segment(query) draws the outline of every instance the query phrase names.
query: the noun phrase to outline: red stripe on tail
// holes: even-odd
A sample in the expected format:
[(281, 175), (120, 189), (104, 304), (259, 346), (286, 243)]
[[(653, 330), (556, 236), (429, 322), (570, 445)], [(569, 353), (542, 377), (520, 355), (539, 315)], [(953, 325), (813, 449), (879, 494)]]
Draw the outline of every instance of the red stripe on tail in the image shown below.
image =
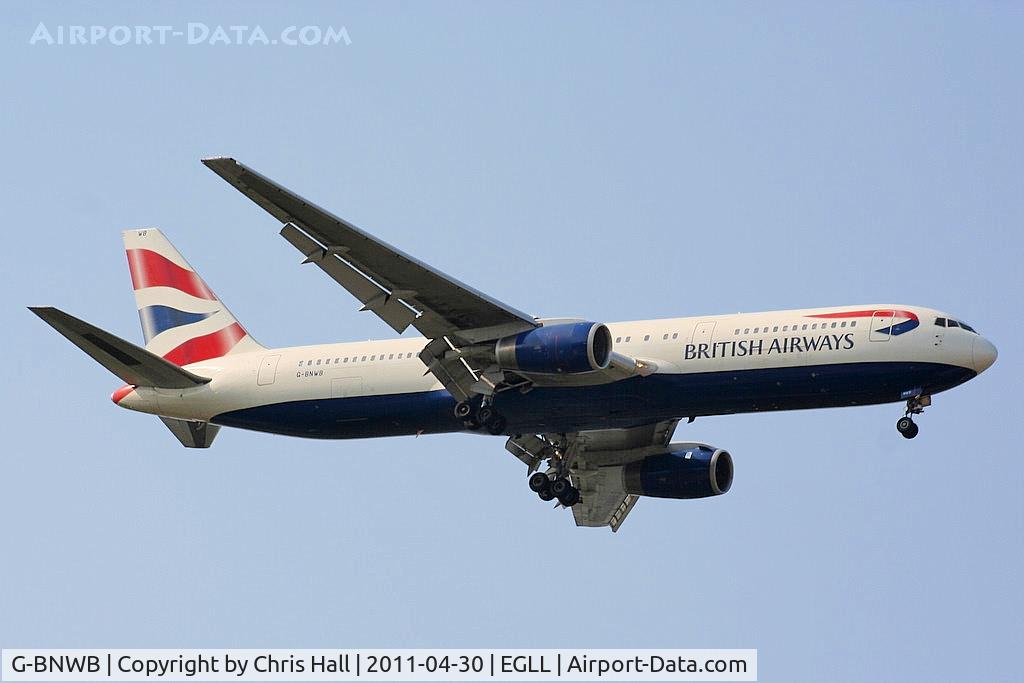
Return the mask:
[(168, 361), (180, 366), (226, 355), (247, 333), (238, 323), (234, 324), (212, 333), (191, 339), (176, 347), (163, 356)]
[(145, 249), (127, 249), (127, 255), (134, 290), (160, 286), (174, 288), (201, 299), (216, 300), (215, 296), (198, 275), (194, 272), (181, 267), (156, 252)]

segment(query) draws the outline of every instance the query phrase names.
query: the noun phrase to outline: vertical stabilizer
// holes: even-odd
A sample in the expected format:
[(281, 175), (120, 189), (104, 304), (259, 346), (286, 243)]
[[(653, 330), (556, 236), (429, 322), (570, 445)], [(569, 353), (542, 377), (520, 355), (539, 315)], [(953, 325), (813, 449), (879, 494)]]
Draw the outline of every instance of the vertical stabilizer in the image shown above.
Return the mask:
[(262, 348), (247, 332), (158, 228), (141, 228), (125, 231), (123, 235), (137, 305), (147, 350), (177, 365), (182, 366), (235, 353), (256, 350)]

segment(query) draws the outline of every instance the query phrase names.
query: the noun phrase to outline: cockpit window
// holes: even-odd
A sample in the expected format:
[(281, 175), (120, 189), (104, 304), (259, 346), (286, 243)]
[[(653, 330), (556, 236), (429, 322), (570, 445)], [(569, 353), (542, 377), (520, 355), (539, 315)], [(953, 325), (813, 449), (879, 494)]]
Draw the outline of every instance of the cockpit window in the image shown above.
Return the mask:
[(941, 317), (937, 317), (935, 320), (935, 325), (940, 327), (961, 328), (971, 333), (978, 334), (976, 330), (964, 322), (954, 320)]

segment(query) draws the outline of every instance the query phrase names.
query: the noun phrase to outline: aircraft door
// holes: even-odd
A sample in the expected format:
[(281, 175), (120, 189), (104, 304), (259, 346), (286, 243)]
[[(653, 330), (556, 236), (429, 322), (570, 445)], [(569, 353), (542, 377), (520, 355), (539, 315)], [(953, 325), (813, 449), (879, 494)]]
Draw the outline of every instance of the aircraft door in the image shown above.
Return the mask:
[(698, 322), (692, 335), (691, 342), (694, 344), (701, 344), (699, 343), (712, 344), (713, 334), (716, 323), (715, 321)]
[(869, 341), (888, 341), (891, 335), (890, 331), (895, 322), (895, 311), (889, 310), (883, 310), (881, 311), (876, 311), (872, 314), (869, 336)]
[(280, 358), (279, 354), (264, 356), (261, 360), (258, 372), (257, 381), (258, 385), (269, 385), (273, 384), (276, 378), (276, 372)]

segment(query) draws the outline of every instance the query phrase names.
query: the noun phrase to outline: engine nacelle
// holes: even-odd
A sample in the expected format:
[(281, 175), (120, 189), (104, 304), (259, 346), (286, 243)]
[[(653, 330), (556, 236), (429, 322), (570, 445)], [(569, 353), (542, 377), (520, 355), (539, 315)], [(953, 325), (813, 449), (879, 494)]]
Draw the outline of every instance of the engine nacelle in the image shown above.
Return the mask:
[(705, 444), (693, 443), (674, 443), (669, 445), (670, 451), (646, 457), (642, 460), (623, 466), (623, 481), (625, 490), (631, 494), (654, 497), (684, 499), (699, 498), (721, 495), (730, 489), (733, 478), (733, 463), (729, 452)]
[(608, 367), (612, 353), (612, 339), (610, 331), (604, 324), (589, 322), (574, 322), (548, 325), (498, 340), (495, 350), (498, 366), (505, 370), (544, 374), (559, 374), (580, 373), (602, 370)]

